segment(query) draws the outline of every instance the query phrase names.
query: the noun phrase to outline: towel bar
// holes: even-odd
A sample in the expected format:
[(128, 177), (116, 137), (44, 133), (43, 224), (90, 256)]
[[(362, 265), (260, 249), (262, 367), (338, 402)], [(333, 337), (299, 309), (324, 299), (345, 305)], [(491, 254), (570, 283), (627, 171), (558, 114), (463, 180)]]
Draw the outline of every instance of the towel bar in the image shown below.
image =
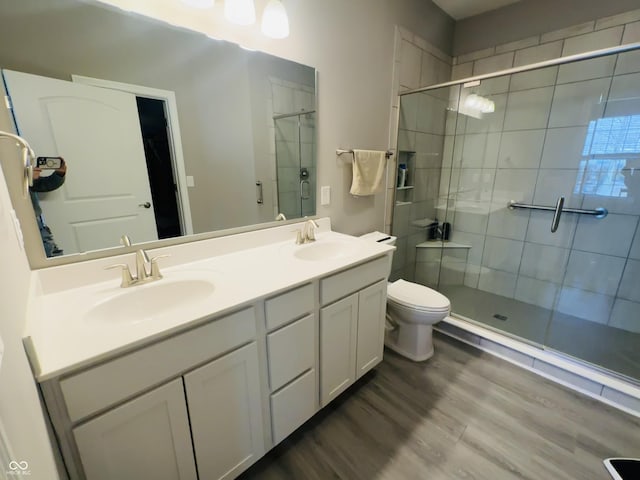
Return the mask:
[[(347, 150), (341, 149), (337, 149), (335, 153), (339, 156), (343, 154), (348, 153), (353, 154), (355, 150), (351, 149)], [(391, 157), (393, 154), (394, 153), (390, 151), (386, 151), (385, 156), (387, 159)]]

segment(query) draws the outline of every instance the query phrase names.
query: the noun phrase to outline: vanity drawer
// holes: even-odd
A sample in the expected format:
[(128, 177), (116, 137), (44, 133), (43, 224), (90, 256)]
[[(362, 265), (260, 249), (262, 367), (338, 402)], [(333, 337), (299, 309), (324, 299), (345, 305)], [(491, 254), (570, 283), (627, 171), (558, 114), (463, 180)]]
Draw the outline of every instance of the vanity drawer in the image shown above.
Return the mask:
[(326, 305), (335, 301), (376, 282), (388, 277), (389, 261), (386, 255), (375, 260), (336, 274), (321, 280), (320, 290), (321, 294), (321, 305)]
[(265, 305), (267, 330), (272, 330), (284, 324), (301, 317), (306, 314), (312, 312), (314, 305), (314, 293), (312, 284), (308, 284), (301, 287), (297, 288), (275, 297), (266, 300)]
[(316, 410), (315, 393), (316, 373), (313, 368), (306, 373), (284, 388), (271, 396), (272, 426), (274, 444), (278, 444), (307, 420), (315, 414)]
[(306, 370), (314, 366), (315, 354), (315, 324), (313, 314), (308, 316), (267, 335), (267, 342), (270, 384), (271, 391), (275, 391)]
[(159, 384), (219, 355), (232, 350), (256, 338), (256, 320), (254, 308), (251, 307), (212, 321), (205, 325), (174, 336), (66, 378), (60, 381), (60, 386), (71, 422), (75, 422), (95, 412), (132, 397), (142, 391)]

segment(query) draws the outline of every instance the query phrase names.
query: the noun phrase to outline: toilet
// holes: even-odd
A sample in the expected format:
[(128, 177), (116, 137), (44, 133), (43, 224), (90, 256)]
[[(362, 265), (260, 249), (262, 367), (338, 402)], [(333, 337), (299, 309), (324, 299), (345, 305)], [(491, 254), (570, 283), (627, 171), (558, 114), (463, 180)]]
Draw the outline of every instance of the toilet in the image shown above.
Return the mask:
[[(450, 302), (448, 298), (436, 291), (425, 286), (400, 279), (389, 283), (387, 289), (387, 305), (385, 345), (399, 354), (415, 361), (424, 361), (430, 358), (434, 352), (432, 338), (432, 326), (445, 318), (450, 312)], [(362, 236), (361, 238), (386, 244), (395, 245), (396, 238), (380, 232), (372, 232)]]

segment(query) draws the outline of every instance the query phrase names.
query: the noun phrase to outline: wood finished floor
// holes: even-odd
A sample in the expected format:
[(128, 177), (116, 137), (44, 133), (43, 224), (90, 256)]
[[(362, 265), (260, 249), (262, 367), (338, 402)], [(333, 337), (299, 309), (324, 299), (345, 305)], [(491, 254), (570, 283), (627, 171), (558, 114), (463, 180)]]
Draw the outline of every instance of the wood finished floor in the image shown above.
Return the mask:
[(466, 479), (542, 479), (565, 480), (610, 479), (602, 464), (602, 459), (611, 456), (640, 456), (640, 420), (443, 335), (435, 334), (435, 356), (427, 362), (413, 363), (387, 350), (382, 364), (308, 422), (244, 474), (241, 479), (346, 479)]

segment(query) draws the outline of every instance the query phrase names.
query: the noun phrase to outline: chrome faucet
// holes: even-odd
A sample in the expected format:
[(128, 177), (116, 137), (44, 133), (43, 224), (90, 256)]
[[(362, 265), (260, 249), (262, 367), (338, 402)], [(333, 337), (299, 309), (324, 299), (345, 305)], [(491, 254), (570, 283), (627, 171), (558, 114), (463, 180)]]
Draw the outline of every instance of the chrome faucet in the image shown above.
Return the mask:
[[(121, 288), (125, 288), (143, 283), (147, 283), (153, 281), (163, 278), (158, 265), (158, 259), (170, 256), (168, 255), (160, 255), (149, 259), (146, 251), (142, 249), (138, 249), (135, 253), (136, 263), (136, 273), (134, 276), (130, 270), (129, 265), (125, 263), (112, 265), (105, 267), (105, 269), (122, 268)], [(130, 247), (131, 243), (130, 238), (126, 235), (122, 235), (120, 242), (124, 247)]]
[(315, 235), (315, 229), (319, 227), (317, 223), (312, 219), (308, 219), (300, 230), (297, 231), (296, 244), (304, 244), (313, 242), (316, 240)]

